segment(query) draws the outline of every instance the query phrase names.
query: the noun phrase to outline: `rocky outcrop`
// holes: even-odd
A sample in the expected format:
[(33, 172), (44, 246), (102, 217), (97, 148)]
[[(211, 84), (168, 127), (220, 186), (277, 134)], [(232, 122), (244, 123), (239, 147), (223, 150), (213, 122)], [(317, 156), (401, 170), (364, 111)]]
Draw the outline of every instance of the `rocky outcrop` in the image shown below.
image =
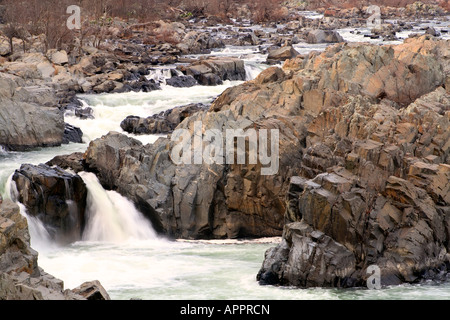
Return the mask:
[[(75, 291), (64, 289), (63, 281), (57, 279), (38, 266), (38, 253), (30, 247), (30, 237), (26, 218), (21, 215), (19, 207), (8, 199), (0, 203), (0, 300), (82, 300), (89, 299), (89, 295), (85, 298), (82, 291)], [(104, 289), (98, 281), (94, 282), (98, 292), (106, 293)], [(90, 285), (86, 283), (80, 286), (80, 289)]]
[(198, 61), (187, 67), (185, 71), (186, 75), (191, 76), (197, 80), (200, 85), (217, 85), (222, 84), (223, 81), (228, 80), (239, 80), (243, 81), (246, 80), (246, 74), (243, 60), (235, 58), (219, 57), (210, 58)]
[(57, 156), (52, 159), (45, 164), (51, 167), (52, 167), (56, 166), (62, 169), (67, 170), (65, 169), (70, 169), (77, 173), (85, 170), (83, 157), (84, 153), (79, 152), (75, 152), (75, 153), (67, 155), (63, 155)]
[(81, 177), (68, 173), (57, 167), (52, 167), (43, 164), (36, 166), (25, 164), (15, 172), (12, 179), (15, 183), (17, 190), (17, 200), (25, 205), (30, 216), (36, 217), (43, 222), (50, 234), (57, 242), (64, 243), (69, 243), (75, 241), (80, 240), (84, 226), (85, 219), (84, 214), (86, 205), (87, 189)]
[[(383, 78), (383, 87), (389, 89), (385, 82), (391, 77), (397, 84), (397, 94), (379, 97), (370, 93), (376, 82), (371, 80), (372, 89), (362, 82), (355, 91), (349, 90), (345, 69), (354, 76), (361, 70), (367, 70), (360, 61), (352, 68), (348, 65), (340, 73), (335, 90), (358, 93), (343, 99), (339, 96), (330, 97), (325, 93), (323, 102), (308, 101), (303, 93), (305, 107), (311, 103), (311, 108), (305, 108), (314, 118), (306, 124), (306, 147), (303, 153), (301, 174), (292, 177), (287, 195), (283, 239), (278, 246), (267, 251), (264, 262), (257, 276), (261, 284), (292, 285), (302, 287), (343, 287), (366, 286), (368, 266), (375, 265), (381, 269), (381, 285), (419, 282), (425, 279), (444, 280), (450, 264), (448, 223), (450, 182), (449, 152), (450, 130), (449, 106), (450, 97), (442, 85), (449, 66), (447, 43), (434, 41), (425, 36), (394, 47), (380, 47), (391, 51), (386, 57), (366, 55), (361, 61), (368, 61), (373, 67), (376, 59), (380, 59), (380, 65), (390, 65), (392, 69), (386, 73), (376, 68), (371, 71), (379, 74), (377, 78)], [(346, 54), (355, 53), (360, 49), (373, 50), (371, 46), (348, 48), (333, 56), (337, 65), (344, 63)], [(334, 72), (332, 68), (320, 74), (319, 87), (328, 88)], [(317, 71), (325, 60), (319, 56), (309, 61)], [(399, 93), (416, 91), (411, 97)], [(428, 59), (432, 59), (440, 71), (434, 68)], [(421, 72), (414, 71), (415, 66), (421, 64)], [(423, 78), (423, 86), (418, 86), (418, 78)], [(305, 84), (305, 77), (300, 83)]]
[[(353, 286), (365, 284), (367, 265), (378, 264), (386, 276), (383, 283), (413, 282), (435, 273), (446, 263), (447, 233), (446, 221), (448, 184), (447, 166), (449, 154), (448, 93), (443, 87), (449, 71), (447, 43), (424, 36), (406, 41), (402, 46), (387, 46), (344, 44), (333, 45), (324, 52), (296, 58), (285, 63), (286, 68), (271, 67), (260, 74), (256, 79), (228, 89), (215, 100), (208, 111), (200, 111), (183, 120), (177, 127), (192, 142), (200, 136), (204, 152), (210, 141), (205, 137), (213, 131), (225, 134), (228, 129), (254, 129), (257, 136), (265, 129), (275, 129), (279, 132), (278, 159), (279, 170), (267, 175), (261, 173), (264, 166), (259, 160), (254, 163), (220, 162), (220, 157), (210, 162), (177, 162), (173, 149), (182, 147), (175, 133), (152, 144), (146, 145), (118, 133), (112, 133), (91, 142), (84, 158), (85, 169), (96, 173), (105, 188), (114, 190), (131, 199), (150, 220), (158, 231), (174, 237), (191, 238), (214, 238), (280, 235), (284, 227), (284, 242), (268, 253), (259, 277), (262, 283), (305, 286)], [(431, 263), (425, 265), (410, 255), (407, 250)], [(389, 83), (398, 83), (396, 92), (391, 92)], [(315, 246), (314, 253), (304, 250)], [(218, 141), (225, 142), (225, 137), (218, 136)], [(418, 235), (424, 232), (426, 236), (422, 240)], [(395, 261), (395, 269), (387, 261)]]
[(121, 128), (128, 133), (139, 134), (165, 134), (170, 133), (186, 118), (199, 111), (205, 110), (209, 107), (201, 103), (195, 103), (184, 106), (176, 107), (152, 116), (145, 118), (134, 116), (129, 116), (121, 122)]
[(54, 101), (54, 93), (48, 91), (37, 93), (35, 88), (27, 88), (25, 82), (17, 77), (0, 73), (0, 81), (1, 85), (0, 94), (0, 144), (11, 150), (25, 150), (37, 147), (58, 146), (63, 142), (64, 122), (63, 116), (59, 109), (52, 104)]
[(83, 297), (87, 300), (96, 300), (98, 301), (111, 300), (110, 296), (109, 295), (103, 287), (99, 281), (95, 280), (95, 281), (86, 282), (80, 285), (79, 287), (72, 289), (73, 292)]
[(82, 140), (83, 134), (80, 128), (71, 125), (67, 123), (65, 123), (65, 127), (64, 131), (63, 142), (61, 143), (67, 144), (71, 142), (78, 143), (82, 143)]
[(285, 60), (294, 58), (300, 54), (291, 46), (286, 46), (284, 47), (278, 48), (270, 50), (269, 48), (269, 50), (267, 60), (268, 63), (271, 64), (279, 63), (281, 61), (285, 61)]

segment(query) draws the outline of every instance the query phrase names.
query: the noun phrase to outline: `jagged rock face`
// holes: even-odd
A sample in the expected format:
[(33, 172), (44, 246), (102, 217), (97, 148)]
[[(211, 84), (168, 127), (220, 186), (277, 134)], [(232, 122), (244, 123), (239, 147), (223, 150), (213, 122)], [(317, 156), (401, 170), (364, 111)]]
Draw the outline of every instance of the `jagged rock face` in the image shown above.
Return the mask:
[(43, 164), (36, 166), (25, 164), (18, 170), (14, 174), (12, 179), (15, 183), (18, 192), (17, 197), (17, 201), (23, 203), (27, 209), (29, 215), (36, 217), (44, 223), (50, 234), (57, 242), (68, 243), (75, 241), (80, 240), (84, 226), (84, 216), (86, 204), (87, 190), (85, 185), (80, 176), (68, 173), (57, 167), (53, 168)]
[[(307, 134), (300, 175), (292, 177), (287, 196), (283, 240), (280, 245), (267, 251), (265, 260), (257, 278), (263, 284), (276, 284), (306, 287), (320, 286), (335, 287), (366, 286), (367, 268), (373, 264), (381, 268), (381, 285), (418, 282), (422, 279), (443, 279), (450, 266), (449, 254), (450, 172), (449, 160), (450, 144), (450, 97), (440, 81), (448, 76), (448, 43), (428, 40), (424, 37), (393, 48), (393, 56), (404, 62), (422, 61), (421, 70), (405, 76), (391, 65), (395, 80), (401, 82), (400, 91), (412, 90), (421, 97), (400, 99), (393, 95), (381, 98), (366, 92), (371, 86), (363, 84), (350, 91), (346, 75), (356, 75), (358, 70), (365, 70), (364, 60), (375, 66), (367, 53), (361, 64), (356, 63), (354, 68), (344, 67), (339, 82), (338, 90), (357, 93), (331, 103), (321, 103), (306, 111), (310, 114), (320, 110), (306, 126)], [(332, 78), (325, 79), (351, 54), (356, 58), (361, 50), (379, 50), (379, 48), (361, 48), (357, 46), (337, 53), (338, 57), (330, 71), (324, 70), (319, 80), (319, 87), (328, 88)], [(327, 59), (327, 52), (306, 63), (320, 70), (321, 63)], [(425, 62), (435, 60), (437, 68)], [(425, 79), (420, 89), (418, 79)]]

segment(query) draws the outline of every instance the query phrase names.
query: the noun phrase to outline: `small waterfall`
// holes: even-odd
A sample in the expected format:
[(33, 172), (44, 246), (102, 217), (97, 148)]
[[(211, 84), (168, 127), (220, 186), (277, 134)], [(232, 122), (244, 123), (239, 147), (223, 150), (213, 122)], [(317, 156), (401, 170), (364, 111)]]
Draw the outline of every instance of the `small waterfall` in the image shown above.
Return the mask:
[(27, 219), (30, 236), (31, 247), (36, 250), (42, 252), (52, 248), (57, 247), (52, 240), (49, 233), (42, 222), (37, 218), (29, 215), (25, 206), (21, 203), (17, 202), (17, 203), (20, 208), (20, 213)]
[(145, 240), (157, 239), (156, 233), (153, 229), (150, 222), (137, 210), (132, 202), (125, 198), (115, 191), (106, 191), (101, 185), (96, 176), (92, 173), (80, 172), (79, 174), (87, 186), (88, 192), (86, 216), (86, 225), (83, 236), (83, 240), (90, 241), (97, 241), (120, 242), (130, 239)]
[(264, 68), (255, 64), (251, 64), (247, 63), (245, 64), (246, 80), (246, 81), (253, 80), (264, 70)]
[(9, 199), (15, 202), (17, 202), (16, 199), (18, 199), (18, 195), (19, 195), (15, 181), (12, 180), (14, 173), (9, 176), (5, 185), (5, 199)]
[(150, 69), (150, 74), (146, 76), (147, 80), (153, 80), (157, 83), (165, 85), (166, 84), (166, 80), (172, 78), (173, 74), (179, 75), (181, 72), (173, 68), (153, 68), (155, 69)]

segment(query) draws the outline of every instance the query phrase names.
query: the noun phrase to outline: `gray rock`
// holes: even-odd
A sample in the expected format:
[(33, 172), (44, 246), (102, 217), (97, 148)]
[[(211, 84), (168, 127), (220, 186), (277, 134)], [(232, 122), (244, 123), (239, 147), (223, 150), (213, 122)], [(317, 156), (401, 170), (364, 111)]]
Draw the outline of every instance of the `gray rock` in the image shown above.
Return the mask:
[(121, 128), (127, 132), (137, 134), (165, 134), (170, 133), (186, 118), (199, 111), (205, 110), (209, 107), (201, 103), (196, 104), (191, 104), (174, 108), (146, 118), (142, 118), (134, 116), (129, 116), (121, 122)]
[(71, 125), (67, 123), (65, 123), (65, 128), (64, 132), (63, 141), (62, 143), (67, 144), (70, 142), (78, 143), (82, 143), (82, 140), (83, 134), (80, 128)]
[(110, 296), (104, 288), (99, 281), (91, 281), (81, 284), (79, 287), (72, 289), (73, 292), (83, 297), (87, 300), (111, 300)]
[(277, 49), (273, 49), (269, 50), (268, 56), (267, 59), (268, 63), (276, 63), (281, 61), (285, 61), (285, 60), (294, 58), (300, 54), (291, 46), (286, 46)]
[(50, 234), (57, 242), (64, 243), (69, 243), (75, 241), (80, 240), (85, 221), (85, 213), (87, 190), (83, 180), (77, 175), (70, 174), (57, 167), (53, 168), (43, 164), (36, 166), (25, 164), (15, 172), (12, 178), (16, 185), (18, 193), (17, 200), (24, 204), (27, 209), (29, 215), (36, 217), (43, 222)]
[(175, 76), (166, 80), (166, 84), (175, 87), (190, 87), (194, 86), (198, 84), (196, 80), (191, 76)]
[(308, 33), (306, 38), (306, 42), (311, 44), (324, 43), (331, 43), (344, 42), (344, 40), (337, 31), (333, 30), (325, 30), (315, 29), (317, 30), (313, 30)]
[[(0, 144), (5, 146), (11, 150), (25, 150), (37, 147), (58, 146), (62, 144), (64, 129), (64, 123), (63, 116), (59, 109), (55, 107), (46, 107), (40, 106), (34, 102), (26, 102), (30, 99), (28, 91), (20, 91), (22, 84), (18, 78), (0, 74), (0, 79), (2, 79), (2, 92), (0, 92)], [(14, 95), (17, 92), (23, 92), (20, 94)]]

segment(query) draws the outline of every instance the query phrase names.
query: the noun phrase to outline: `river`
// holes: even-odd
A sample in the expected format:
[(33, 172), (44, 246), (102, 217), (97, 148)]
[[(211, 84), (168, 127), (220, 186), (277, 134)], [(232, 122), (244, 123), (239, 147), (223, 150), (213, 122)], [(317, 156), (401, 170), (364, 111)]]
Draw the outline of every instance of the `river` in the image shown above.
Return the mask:
[[(149, 222), (145, 220), (129, 201), (116, 192), (104, 190), (94, 175), (89, 173), (80, 173), (89, 190), (87, 227), (81, 241), (62, 247), (53, 244), (39, 221), (29, 218), (32, 245), (39, 253), (39, 265), (47, 272), (63, 280), (66, 288), (73, 288), (85, 281), (99, 280), (109, 293), (112, 299), (231, 299), (303, 299), (445, 299), (450, 297), (450, 283), (393, 286), (381, 290), (357, 289), (326, 289), (322, 288), (304, 289), (261, 286), (256, 282), (256, 275), (262, 263), (265, 251), (279, 242), (280, 238), (204, 241), (170, 240), (157, 236)], [(80, 95), (80, 99), (94, 110), (94, 119), (82, 120), (71, 115), (66, 115), (66, 122), (81, 128), (84, 134), (83, 143), (65, 145), (55, 148), (45, 148), (27, 152), (6, 152), (0, 148), (0, 193), (7, 198), (10, 192), (10, 176), (20, 165), (26, 163), (37, 164), (45, 162), (58, 155), (79, 151), (84, 152), (89, 142), (111, 131), (121, 131), (120, 122), (129, 115), (148, 116), (178, 106), (196, 102), (209, 103), (228, 87), (242, 83), (226, 81), (223, 85), (213, 87), (197, 86), (190, 88), (176, 88), (164, 85), (164, 70), (154, 70), (150, 76), (155, 76), (162, 81), (162, 90), (145, 93), (131, 93), (91, 95)], [(252, 79), (268, 65), (262, 63), (266, 57), (255, 47), (227, 47), (212, 54), (238, 56), (245, 60), (248, 79)], [(339, 30), (347, 41), (368, 41), (363, 35), (368, 31), (362, 28), (360, 35), (349, 29)], [(296, 44), (295, 48), (303, 54), (313, 50), (324, 50), (326, 45)], [(153, 143), (159, 137), (154, 135), (137, 136), (131, 135), (145, 143)], [(25, 208), (21, 205), (22, 211), (26, 216)]]

